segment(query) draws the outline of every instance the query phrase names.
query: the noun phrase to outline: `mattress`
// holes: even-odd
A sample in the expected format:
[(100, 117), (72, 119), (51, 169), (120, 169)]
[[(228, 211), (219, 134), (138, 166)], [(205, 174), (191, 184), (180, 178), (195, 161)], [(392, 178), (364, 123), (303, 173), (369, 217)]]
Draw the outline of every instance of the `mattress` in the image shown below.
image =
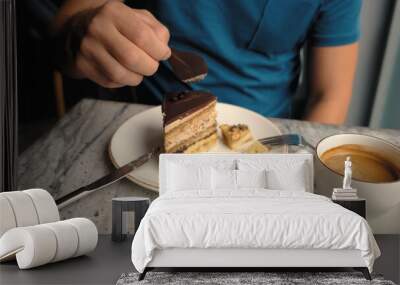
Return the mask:
[(306, 249), (359, 250), (366, 266), (372, 271), (374, 260), (381, 254), (367, 222), (360, 216), (332, 202), (326, 197), (310, 193), (297, 191), (283, 191), (259, 189), (243, 189), (239, 191), (222, 191), (208, 195), (197, 190), (167, 193), (154, 200), (139, 227), (132, 243), (132, 261), (136, 269), (141, 273), (153, 258), (155, 250), (175, 248), (206, 249), (230, 248), (261, 249)]

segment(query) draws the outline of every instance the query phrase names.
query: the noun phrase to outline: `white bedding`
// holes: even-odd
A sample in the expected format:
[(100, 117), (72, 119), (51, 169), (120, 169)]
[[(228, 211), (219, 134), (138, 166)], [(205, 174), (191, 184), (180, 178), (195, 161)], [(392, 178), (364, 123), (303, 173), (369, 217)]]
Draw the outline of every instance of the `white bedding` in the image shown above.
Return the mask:
[(141, 273), (152, 258), (154, 249), (177, 248), (253, 248), (324, 249), (359, 249), (367, 267), (372, 271), (374, 260), (381, 254), (366, 220), (358, 215), (332, 202), (328, 198), (306, 192), (292, 191), (272, 191), (256, 189), (248, 189), (239, 191), (220, 191), (209, 196), (203, 191), (200, 197), (197, 190), (177, 194), (173, 192), (164, 194), (153, 202), (141, 223), (134, 238), (132, 246), (132, 261), (136, 269)]

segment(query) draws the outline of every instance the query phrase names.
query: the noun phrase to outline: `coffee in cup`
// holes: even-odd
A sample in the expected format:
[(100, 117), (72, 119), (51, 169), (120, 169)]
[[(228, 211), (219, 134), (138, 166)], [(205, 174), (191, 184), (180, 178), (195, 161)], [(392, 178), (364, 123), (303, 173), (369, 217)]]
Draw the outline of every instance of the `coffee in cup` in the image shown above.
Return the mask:
[(351, 157), (353, 174), (352, 173), (352, 178), (360, 181), (375, 183), (387, 183), (396, 181), (400, 179), (400, 169), (391, 162), (389, 158), (383, 156), (378, 150), (368, 146), (353, 144), (345, 144), (327, 150), (323, 152), (320, 158), (324, 165), (336, 173), (343, 175), (344, 169), (344, 162), (349, 155)]

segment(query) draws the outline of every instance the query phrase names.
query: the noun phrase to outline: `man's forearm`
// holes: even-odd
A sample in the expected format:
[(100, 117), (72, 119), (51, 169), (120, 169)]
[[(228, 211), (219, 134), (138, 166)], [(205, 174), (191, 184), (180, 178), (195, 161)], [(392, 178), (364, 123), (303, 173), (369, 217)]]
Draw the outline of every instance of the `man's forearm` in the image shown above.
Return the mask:
[(312, 103), (310, 110), (306, 115), (304, 119), (315, 122), (328, 124), (332, 124), (339, 125), (345, 122), (350, 102), (351, 96), (341, 96), (341, 100), (337, 100), (335, 94), (322, 94), (324, 95), (315, 96), (320, 99)]
[(316, 47), (312, 49), (312, 64), (310, 80), (310, 105), (304, 119), (316, 122), (331, 124), (342, 124), (345, 120), (351, 99), (353, 82), (355, 76), (355, 72), (357, 60), (358, 48), (358, 43), (335, 47)]

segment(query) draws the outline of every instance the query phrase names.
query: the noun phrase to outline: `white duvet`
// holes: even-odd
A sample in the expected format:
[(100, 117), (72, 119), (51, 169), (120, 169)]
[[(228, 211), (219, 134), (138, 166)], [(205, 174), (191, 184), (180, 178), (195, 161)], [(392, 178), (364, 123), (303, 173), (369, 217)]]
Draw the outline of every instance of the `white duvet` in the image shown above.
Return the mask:
[(134, 238), (132, 246), (132, 261), (136, 269), (141, 273), (152, 258), (155, 249), (176, 248), (231, 248), (318, 249), (359, 249), (367, 267), (372, 271), (374, 260), (380, 255), (380, 251), (365, 219), (319, 195), (296, 191), (274, 191), (250, 189), (231, 192), (219, 192), (217, 197), (213, 194), (208, 195), (203, 191), (200, 196), (198, 191), (188, 191), (177, 193), (167, 193), (156, 199), (151, 205), (140, 225)]

